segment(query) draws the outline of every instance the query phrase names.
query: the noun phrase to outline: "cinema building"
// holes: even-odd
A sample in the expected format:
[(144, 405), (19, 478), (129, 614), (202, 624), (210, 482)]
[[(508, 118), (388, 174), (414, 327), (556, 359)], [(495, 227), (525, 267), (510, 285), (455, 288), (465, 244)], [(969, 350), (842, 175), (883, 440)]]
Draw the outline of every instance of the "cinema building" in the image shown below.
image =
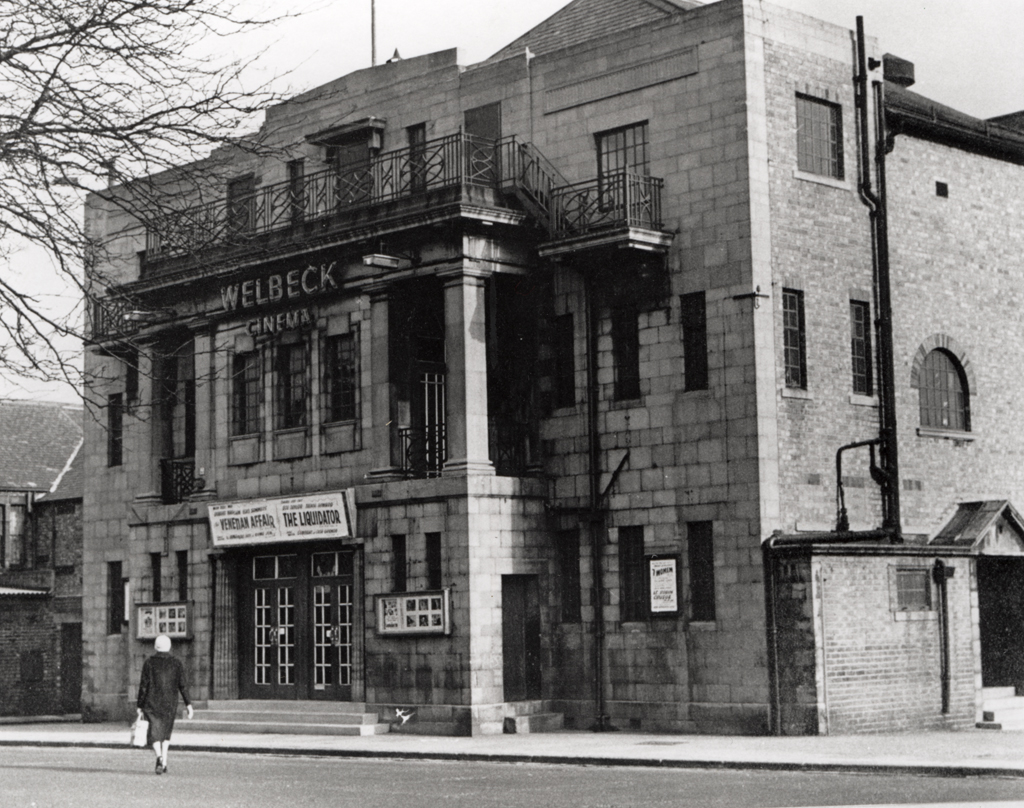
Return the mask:
[(449, 50), (360, 70), (267, 110), (257, 150), (225, 149), (177, 171), (89, 197), (86, 222), (105, 248), (87, 362), (100, 408), (86, 422), (84, 700), (97, 715), (127, 716), (151, 637), (170, 632), (209, 722), (289, 701), (293, 714), (347, 704), (374, 731), (471, 734), (573, 727), (688, 732), (832, 732), (973, 725), (984, 717), (985, 687), (1020, 687), (1021, 578), (1024, 433), (1017, 426), (1024, 342), (1006, 337), (1009, 322), (1019, 324), (1022, 236), (1006, 217), (1022, 205), (1024, 138), (1011, 119), (984, 123), (931, 103), (910, 91), (912, 67), (850, 31), (753, 0), (576, 0), (489, 59), (465, 68)]

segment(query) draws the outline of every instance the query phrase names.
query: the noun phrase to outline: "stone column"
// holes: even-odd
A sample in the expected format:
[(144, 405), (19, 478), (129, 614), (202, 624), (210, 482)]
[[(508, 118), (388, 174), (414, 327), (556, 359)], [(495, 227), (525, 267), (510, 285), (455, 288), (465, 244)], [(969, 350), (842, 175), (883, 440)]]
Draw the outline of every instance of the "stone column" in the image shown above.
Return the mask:
[(195, 405), (195, 436), (194, 471), (197, 481), (201, 476), (205, 487), (193, 493), (199, 497), (210, 498), (215, 495), (216, 463), (216, 438), (214, 428), (214, 418), (216, 411), (216, 375), (215, 327), (211, 326), (196, 330), (193, 335), (194, 353)]
[(446, 356), (446, 403), (447, 459), (443, 471), (444, 476), (464, 476), (472, 474), (494, 475), (494, 467), (489, 458), (488, 423), (487, 348), (485, 281), (492, 271), (465, 261), (456, 266), (437, 273), (444, 283)]
[(369, 477), (375, 479), (396, 479), (402, 475), (398, 456), (397, 423), (395, 417), (390, 375), (390, 351), (389, 302), (390, 284), (380, 283), (372, 286), (369, 291), (371, 304), (370, 329), (371, 394), (370, 419), (369, 431), (372, 456), (372, 465)]

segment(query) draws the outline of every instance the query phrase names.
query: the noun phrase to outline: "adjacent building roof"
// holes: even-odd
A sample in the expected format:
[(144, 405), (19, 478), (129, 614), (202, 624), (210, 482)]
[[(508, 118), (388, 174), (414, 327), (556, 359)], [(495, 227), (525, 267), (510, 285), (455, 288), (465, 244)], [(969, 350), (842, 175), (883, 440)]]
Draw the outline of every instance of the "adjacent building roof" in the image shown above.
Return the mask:
[(67, 467), (82, 441), (82, 408), (59, 404), (8, 400), (0, 400), (0, 490), (11, 490), (48, 492)]
[(953, 517), (930, 541), (931, 545), (969, 547), (974, 548), (983, 553), (1019, 555), (1024, 545), (1024, 520), (1008, 500), (989, 500), (960, 503)]
[(534, 56), (553, 52), (613, 32), (617, 32), (654, 21), (662, 20), (676, 13), (704, 5), (696, 0), (574, 0), (559, 11), (496, 53), (486, 61), (492, 62), (523, 54), (527, 46)]

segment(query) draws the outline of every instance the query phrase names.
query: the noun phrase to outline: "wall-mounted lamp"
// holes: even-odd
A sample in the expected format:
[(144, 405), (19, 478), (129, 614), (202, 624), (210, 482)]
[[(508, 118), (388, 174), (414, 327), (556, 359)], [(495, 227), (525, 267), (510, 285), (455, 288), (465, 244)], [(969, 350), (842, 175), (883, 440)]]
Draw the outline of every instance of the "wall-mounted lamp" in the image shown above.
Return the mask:
[(169, 309), (160, 309), (152, 311), (138, 310), (132, 310), (124, 314), (124, 321), (141, 324), (152, 324), (166, 321), (176, 317), (176, 311)]
[(388, 269), (398, 269), (402, 260), (400, 257), (386, 254), (370, 254), (362, 256), (363, 264), (367, 266)]

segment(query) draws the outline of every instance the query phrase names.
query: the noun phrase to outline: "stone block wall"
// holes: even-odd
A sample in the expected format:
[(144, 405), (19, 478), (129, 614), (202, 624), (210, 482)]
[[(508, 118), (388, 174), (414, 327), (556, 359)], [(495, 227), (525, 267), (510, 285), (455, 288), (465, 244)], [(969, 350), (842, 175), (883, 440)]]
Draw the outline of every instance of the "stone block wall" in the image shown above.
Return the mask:
[(8, 597), (2, 599), (3, 619), (0, 623), (0, 646), (5, 650), (0, 656), (0, 715), (54, 715), (60, 713), (59, 664), (59, 631), (51, 612), (53, 604), (51, 597), (37, 598)]

